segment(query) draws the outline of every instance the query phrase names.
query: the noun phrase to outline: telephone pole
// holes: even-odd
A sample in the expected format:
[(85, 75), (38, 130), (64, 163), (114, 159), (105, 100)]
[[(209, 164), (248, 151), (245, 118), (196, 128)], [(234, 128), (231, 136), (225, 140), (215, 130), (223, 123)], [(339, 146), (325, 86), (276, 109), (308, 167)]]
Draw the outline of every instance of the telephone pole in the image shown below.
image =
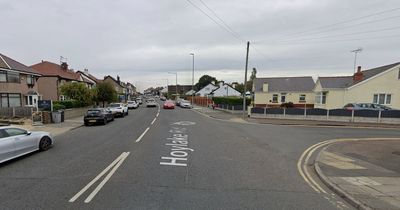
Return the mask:
[(244, 83), (243, 100), (243, 119), (246, 119), (246, 95), (247, 77), (248, 63), (249, 49), (250, 43), (248, 40), (247, 44), (246, 59), (245, 72)]

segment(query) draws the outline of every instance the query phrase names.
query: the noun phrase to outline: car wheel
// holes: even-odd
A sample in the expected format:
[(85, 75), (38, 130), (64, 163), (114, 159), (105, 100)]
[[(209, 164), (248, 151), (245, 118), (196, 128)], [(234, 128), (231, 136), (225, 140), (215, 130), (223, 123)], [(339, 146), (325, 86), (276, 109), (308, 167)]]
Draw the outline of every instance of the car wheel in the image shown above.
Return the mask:
[(114, 121), (114, 116), (112, 116), (111, 119), (111, 121)]
[(125, 116), (125, 112), (123, 111), (121, 115), (122, 118), (126, 117)]
[(51, 140), (48, 136), (44, 136), (44, 138), (43, 136), (39, 143), (39, 149), (40, 151), (44, 151), (48, 150), (51, 146)]
[(129, 111), (128, 112), (127, 110), (126, 115), (129, 115)]
[(87, 126), (90, 124), (88, 122), (84, 122), (84, 125)]
[(104, 118), (103, 121), (103, 125), (106, 125), (108, 121), (107, 122), (107, 118)]

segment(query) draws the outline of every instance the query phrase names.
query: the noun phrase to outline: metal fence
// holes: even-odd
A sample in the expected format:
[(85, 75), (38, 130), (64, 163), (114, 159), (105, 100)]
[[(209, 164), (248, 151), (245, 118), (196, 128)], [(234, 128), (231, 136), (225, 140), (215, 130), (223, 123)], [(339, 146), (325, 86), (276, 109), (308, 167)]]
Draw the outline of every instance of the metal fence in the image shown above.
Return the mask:
[(400, 110), (358, 110), (336, 109), (332, 109), (330, 110), (314, 108), (312, 109), (286, 108), (271, 108), (253, 107), (250, 111), (250, 116), (261, 118), (285, 118), (304, 119), (319, 120), (323, 119), (337, 121), (362, 122), (379, 122), (400, 123)]
[(36, 108), (30, 107), (3, 107), (1, 108), (0, 109), (0, 117), (30, 117), (32, 116), (32, 112), (36, 110)]

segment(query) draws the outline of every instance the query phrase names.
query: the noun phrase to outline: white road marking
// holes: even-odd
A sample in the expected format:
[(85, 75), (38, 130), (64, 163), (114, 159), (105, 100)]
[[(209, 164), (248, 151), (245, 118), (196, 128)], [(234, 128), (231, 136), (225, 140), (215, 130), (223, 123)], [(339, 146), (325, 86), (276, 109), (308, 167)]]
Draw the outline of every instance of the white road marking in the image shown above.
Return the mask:
[(156, 115), (157, 118), (159, 115), (159, 111)]
[(136, 142), (140, 142), (143, 137), (147, 132), (150, 128), (151, 127), (147, 127), (146, 129), (139, 137), (136, 141)]
[(153, 125), (157, 118), (156, 116), (151, 123), (151, 125)]
[(110, 172), (95, 189), (85, 200), (84, 202), (87, 203), (89, 203), (101, 189), (105, 184), (111, 177), (115, 172), (121, 165), (130, 153), (131, 152), (126, 152), (124, 155)]
[(99, 174), (83, 188), (75, 195), (68, 201), (70, 202), (74, 202), (76, 200), (85, 192), (106, 173), (125, 156), (125, 152), (118, 157), (108, 166)]

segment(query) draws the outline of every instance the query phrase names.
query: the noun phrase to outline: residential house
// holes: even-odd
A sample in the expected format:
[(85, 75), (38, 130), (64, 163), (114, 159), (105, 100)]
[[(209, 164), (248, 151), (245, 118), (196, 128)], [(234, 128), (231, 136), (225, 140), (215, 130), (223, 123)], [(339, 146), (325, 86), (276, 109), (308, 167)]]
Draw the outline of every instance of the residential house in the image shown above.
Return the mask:
[(356, 73), (352, 76), (334, 77), (319, 77), (314, 88), (315, 96), (315, 107), (319, 108), (330, 109), (342, 108), (345, 105), (349, 103), (372, 103), (383, 104), (393, 108), (400, 109), (400, 62), (362, 71), (361, 67), (359, 66)]
[(118, 76), (117, 75), (117, 79), (113, 78), (112, 76), (108, 75), (109, 76), (105, 76), (103, 81), (106, 82), (110, 83), (115, 89), (116, 93), (117, 91), (118, 99), (121, 103), (122, 102), (127, 100), (126, 93), (127, 95), (126, 84), (120, 81), (120, 77)]
[(213, 90), (210, 94), (211, 95), (214, 97), (219, 97), (236, 96), (241, 96), (242, 94), (237, 90), (230, 85), (226, 83), (222, 82), (220, 82), (219, 85), (219, 87)]
[(212, 91), (218, 88), (219, 87), (211, 83), (210, 83), (198, 91), (196, 92), (196, 96), (204, 96), (202, 97), (210, 95)]
[(187, 92), (191, 90), (192, 90), (192, 85), (168, 85), (168, 94), (173, 95), (175, 95), (177, 91), (178, 95), (183, 95)]
[(36, 106), (38, 101), (41, 97), (39, 93), (37, 81), (41, 74), (35, 70), (21, 63), (2, 54), (0, 54), (0, 107), (11, 107), (32, 106)]
[(68, 82), (84, 82), (80, 75), (72, 70), (68, 68), (68, 64), (65, 62), (61, 63), (61, 65), (47, 61), (42, 61), (39, 63), (35, 64), (30, 67), (34, 69), (42, 75), (38, 81), (38, 89), (42, 96), (43, 100), (66, 100), (66, 97), (60, 93), (60, 87), (64, 84)]
[(313, 78), (310, 76), (306, 76), (304, 77), (281, 77), (259, 78), (255, 78), (253, 83), (254, 101), (254, 105), (257, 107), (279, 107), (283, 103), (292, 102), (295, 107), (314, 107), (314, 94), (313, 89), (315, 85)]
[(75, 72), (79, 74), (82, 81), (86, 83), (87, 87), (90, 89), (94, 88), (100, 81), (101, 83), (101, 80), (97, 79), (97, 78), (90, 74), (88, 69), (84, 69), (84, 71), (76, 71), (78, 72)]
[(132, 84), (128, 82), (127, 84), (126, 82), (126, 90), (127, 98), (128, 100), (132, 100), (133, 98), (137, 96), (136, 89), (136, 87)]

